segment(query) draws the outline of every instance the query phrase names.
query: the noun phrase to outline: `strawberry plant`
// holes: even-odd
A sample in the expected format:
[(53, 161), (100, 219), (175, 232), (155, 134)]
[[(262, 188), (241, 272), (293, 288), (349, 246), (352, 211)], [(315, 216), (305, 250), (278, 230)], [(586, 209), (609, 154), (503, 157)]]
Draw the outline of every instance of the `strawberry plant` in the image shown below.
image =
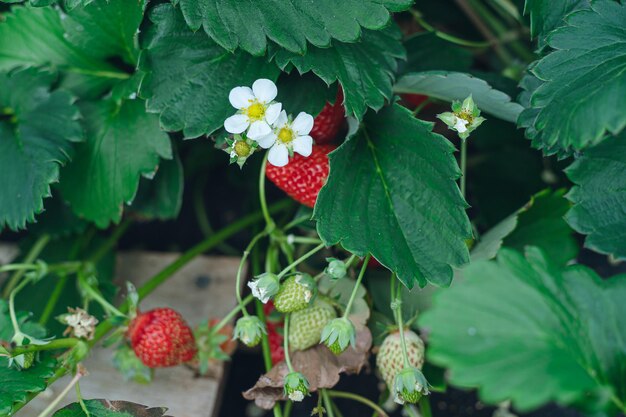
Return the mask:
[[(212, 377), (210, 369), (232, 359), (235, 368), (245, 349), (264, 368), (251, 387), (229, 379), (227, 389), (243, 395), (236, 404), (224, 404), (223, 415), (241, 415), (251, 402), (276, 417), (295, 415), (402, 415), (430, 417), (452, 415), (458, 395), (481, 400), (471, 415), (509, 415), (536, 412), (554, 415), (619, 416), (626, 412), (626, 268), (626, 10), (621, 0), (343, 0), (225, 1), (199, 0), (0, 0), (0, 405), (0, 417), (26, 413), (35, 397), (46, 403), (39, 416), (162, 416), (181, 402), (164, 396), (162, 404), (136, 404), (124, 398), (85, 397), (79, 387), (90, 372), (89, 356), (100, 348), (114, 349), (111, 363), (130, 384), (153, 382), (171, 367), (190, 367), (199, 379)], [(170, 278), (201, 254), (234, 256), (239, 267), (232, 274), (232, 310), (197, 322), (168, 305), (148, 309), (145, 299), (172, 284)], [(118, 252), (138, 248), (182, 253), (137, 288), (114, 270)], [(207, 305), (225, 295), (211, 292)]]

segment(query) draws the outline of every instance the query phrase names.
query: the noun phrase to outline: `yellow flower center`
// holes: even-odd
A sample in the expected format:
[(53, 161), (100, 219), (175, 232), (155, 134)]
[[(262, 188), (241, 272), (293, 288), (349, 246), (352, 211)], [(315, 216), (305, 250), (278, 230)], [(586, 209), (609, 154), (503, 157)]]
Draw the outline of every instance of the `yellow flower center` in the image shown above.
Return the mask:
[(265, 112), (265, 106), (260, 103), (256, 102), (255, 102), (246, 109), (248, 117), (252, 120), (260, 120), (264, 118)]
[(234, 146), (234, 150), (236, 154), (240, 157), (245, 157), (250, 155), (251, 147), (249, 144), (243, 141), (237, 141)]
[(470, 112), (464, 111), (460, 112), (457, 117), (463, 120), (467, 121), (469, 125), (471, 125), (473, 121), (473, 116)]
[(287, 127), (282, 127), (284, 128), (281, 128), (277, 136), (280, 141), (286, 144), (292, 142), (294, 138), (294, 134), (292, 130), (291, 129)]

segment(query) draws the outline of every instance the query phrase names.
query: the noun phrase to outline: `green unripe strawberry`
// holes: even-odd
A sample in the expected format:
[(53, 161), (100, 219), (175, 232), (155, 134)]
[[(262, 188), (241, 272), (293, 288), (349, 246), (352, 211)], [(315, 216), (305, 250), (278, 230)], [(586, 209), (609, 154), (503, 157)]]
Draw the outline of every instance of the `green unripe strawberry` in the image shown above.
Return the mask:
[(322, 331), (329, 321), (336, 317), (336, 312), (332, 305), (320, 299), (316, 299), (312, 305), (302, 310), (297, 311), (291, 314), (289, 332), (289, 346), (291, 350), (304, 350), (319, 343)]
[(298, 372), (291, 372), (286, 375), (284, 385), (284, 394), (292, 401), (298, 402), (302, 401), (305, 397), (309, 395), (309, 384), (307, 380), (304, 375)]
[(336, 355), (343, 353), (347, 348), (350, 345), (354, 346), (356, 342), (356, 331), (352, 322), (347, 317), (342, 317), (334, 319), (328, 323), (322, 332), (321, 339), (321, 343), (323, 343)]
[[(404, 369), (404, 363), (400, 336), (399, 332), (394, 332), (386, 337), (381, 346), (376, 359), (377, 366), (390, 391), (393, 392), (394, 381), (396, 376)], [(417, 334), (410, 330), (405, 330), (404, 333), (407, 349), (409, 364), (419, 370), (422, 368), (424, 361), (424, 344)]]
[(427, 381), (421, 371), (413, 367), (406, 367), (396, 375), (394, 382), (393, 389), (394, 401), (399, 404), (403, 404), (407, 403), (412, 404), (416, 404), (421, 399), (422, 395), (428, 395), (429, 393)]
[(307, 274), (303, 274), (299, 273), (286, 279), (281, 285), (280, 289), (274, 298), (274, 305), (277, 311), (284, 313), (294, 312), (305, 308), (310, 304), (317, 292), (317, 287), (315, 282), (311, 276)]

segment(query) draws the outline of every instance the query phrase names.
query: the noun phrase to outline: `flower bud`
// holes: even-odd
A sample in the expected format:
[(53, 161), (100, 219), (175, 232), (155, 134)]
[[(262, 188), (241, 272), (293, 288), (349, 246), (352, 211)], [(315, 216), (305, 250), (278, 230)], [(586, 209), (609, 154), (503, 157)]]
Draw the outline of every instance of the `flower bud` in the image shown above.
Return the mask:
[(284, 394), (292, 401), (299, 402), (303, 400), (305, 396), (309, 396), (309, 384), (307, 380), (304, 375), (298, 372), (291, 372), (286, 375), (284, 385)]
[(237, 321), (234, 331), (233, 339), (238, 339), (248, 347), (255, 347), (261, 340), (262, 335), (266, 333), (265, 327), (262, 321), (256, 316), (244, 316)]
[(428, 383), (421, 371), (414, 367), (406, 367), (396, 375), (393, 388), (394, 394), (394, 401), (399, 404), (409, 403), (414, 404), (418, 402), (423, 395), (429, 395)]
[(265, 304), (271, 298), (278, 293), (280, 286), (280, 280), (277, 275), (270, 273), (265, 273), (258, 276), (252, 281), (248, 282), (248, 286), (251, 290), (254, 297), (258, 299)]
[(325, 344), (336, 356), (342, 353), (347, 349), (348, 345), (355, 346), (356, 332), (354, 325), (349, 319), (343, 317), (331, 320), (323, 329), (320, 343)]
[(328, 258), (326, 259), (329, 263), (324, 272), (333, 279), (340, 279), (346, 276), (347, 271), (347, 267), (344, 262), (334, 258)]

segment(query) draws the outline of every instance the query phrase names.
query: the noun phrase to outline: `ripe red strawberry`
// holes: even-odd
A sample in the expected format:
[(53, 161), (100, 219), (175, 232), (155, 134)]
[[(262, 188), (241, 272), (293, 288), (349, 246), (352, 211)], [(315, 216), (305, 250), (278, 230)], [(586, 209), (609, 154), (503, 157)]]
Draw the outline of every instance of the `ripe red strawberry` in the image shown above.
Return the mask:
[(340, 87), (334, 104), (327, 103), (320, 113), (314, 119), (314, 126), (310, 133), (316, 143), (321, 145), (331, 143), (337, 136), (342, 127), (345, 120), (345, 111), (343, 105), (343, 94)]
[(274, 365), (284, 360), (284, 354), (283, 343), (284, 339), (280, 330), (283, 326), (282, 315), (274, 315), (275, 308), (272, 301), (269, 301), (263, 306), (267, 321), (267, 330), (272, 362)]
[(179, 313), (169, 308), (157, 308), (137, 315), (130, 324), (127, 332), (127, 336), (136, 355), (147, 367), (154, 368), (175, 366), (192, 360), (197, 350), (193, 332)]
[(329, 163), (327, 154), (336, 149), (336, 145), (322, 145), (318, 146), (313, 146), (312, 154), (308, 157), (303, 157), (297, 153), (286, 166), (278, 167), (268, 164), (266, 168), (266, 176), (275, 184), (295, 200), (309, 207), (314, 207), (317, 196), (320, 190), (325, 183), (329, 173)]

